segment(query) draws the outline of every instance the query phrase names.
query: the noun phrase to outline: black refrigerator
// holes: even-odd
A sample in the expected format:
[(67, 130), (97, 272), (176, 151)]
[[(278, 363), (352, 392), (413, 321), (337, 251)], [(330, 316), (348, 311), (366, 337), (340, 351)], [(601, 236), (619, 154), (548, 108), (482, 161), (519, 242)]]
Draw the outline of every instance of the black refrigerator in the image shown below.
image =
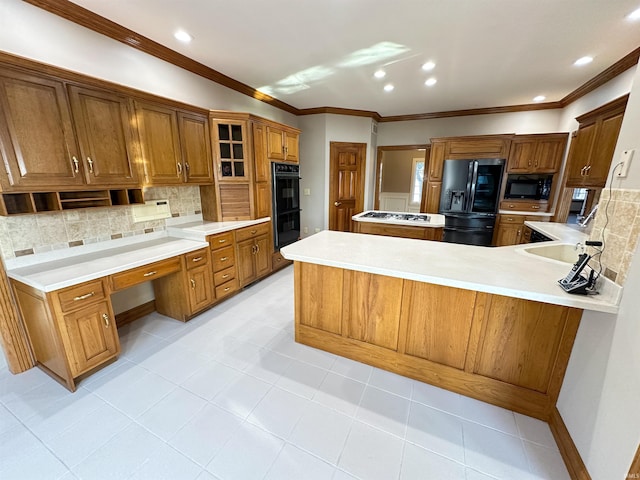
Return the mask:
[(492, 244), (493, 233), (498, 209), (499, 195), (505, 163), (505, 159), (477, 159), (473, 160), (445, 160), (439, 212), (445, 216), (445, 223), (443, 241), (453, 243), (488, 246)]

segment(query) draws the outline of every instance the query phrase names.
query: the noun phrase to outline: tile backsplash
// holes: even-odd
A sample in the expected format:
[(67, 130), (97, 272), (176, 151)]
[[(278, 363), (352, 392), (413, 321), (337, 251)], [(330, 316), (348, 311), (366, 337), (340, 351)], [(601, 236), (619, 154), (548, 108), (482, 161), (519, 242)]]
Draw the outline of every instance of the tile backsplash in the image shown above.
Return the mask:
[[(19, 256), (88, 244), (118, 238), (160, 231), (166, 229), (165, 220), (158, 220), (134, 223), (130, 206), (120, 206), (116, 207), (90, 208), (47, 213), (4, 217), (0, 216), (0, 254), (6, 259)], [(191, 215), (201, 212), (201, 203), (199, 186), (181, 186), (177, 187), (157, 187), (144, 189), (144, 200), (168, 199), (173, 217)]]
[(611, 194), (608, 188), (602, 190), (599, 202), (599, 206), (590, 236), (591, 240), (602, 241), (602, 233), (604, 227), (604, 236), (605, 248), (602, 257), (603, 272), (607, 271), (607, 276), (620, 285), (624, 284), (632, 258), (637, 246), (640, 235), (640, 190), (618, 189), (612, 189)]

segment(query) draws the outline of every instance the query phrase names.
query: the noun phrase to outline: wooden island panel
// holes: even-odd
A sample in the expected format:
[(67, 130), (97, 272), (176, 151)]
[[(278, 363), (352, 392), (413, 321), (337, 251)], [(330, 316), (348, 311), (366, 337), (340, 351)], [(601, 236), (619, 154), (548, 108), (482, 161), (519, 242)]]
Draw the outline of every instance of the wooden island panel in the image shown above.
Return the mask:
[(553, 413), (583, 310), (508, 297), (295, 261), (294, 265), (296, 305), (295, 334), (296, 341), (540, 419), (548, 421)]

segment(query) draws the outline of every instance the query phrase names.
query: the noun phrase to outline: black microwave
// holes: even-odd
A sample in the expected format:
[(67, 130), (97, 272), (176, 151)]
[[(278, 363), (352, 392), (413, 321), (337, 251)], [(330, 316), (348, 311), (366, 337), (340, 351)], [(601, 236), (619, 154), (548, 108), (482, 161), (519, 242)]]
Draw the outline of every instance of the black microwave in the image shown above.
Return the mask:
[(548, 200), (550, 195), (552, 176), (541, 176), (529, 177), (508, 175), (504, 196), (505, 199), (523, 199)]

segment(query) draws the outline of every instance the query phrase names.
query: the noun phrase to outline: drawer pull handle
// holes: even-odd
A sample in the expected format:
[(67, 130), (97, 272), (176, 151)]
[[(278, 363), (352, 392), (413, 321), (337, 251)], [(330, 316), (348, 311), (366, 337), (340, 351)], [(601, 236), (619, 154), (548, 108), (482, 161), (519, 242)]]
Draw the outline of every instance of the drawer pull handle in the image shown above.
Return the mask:
[(224, 256), (226, 257), (222, 257), (221, 256), (220, 261), (223, 262), (228, 260), (228, 257)]
[(82, 295), (73, 298), (74, 301), (78, 301), (83, 300), (95, 295), (95, 292), (92, 291), (92, 292)]
[(196, 257), (192, 259), (193, 262), (197, 262), (202, 260), (204, 258), (201, 256), (197, 257)]
[(93, 164), (93, 160), (89, 157), (87, 157), (87, 162), (89, 166), (89, 170), (91, 174), (94, 174)]
[(196, 283), (194, 279), (190, 279), (190, 281), (192, 289), (195, 289), (196, 287)]
[(531, 207), (534, 209), (540, 209), (540, 206), (535, 205)]
[(218, 242), (222, 244), (222, 243), (226, 243), (227, 240), (225, 239), (219, 239)]
[(230, 275), (231, 274), (225, 274), (221, 277), (224, 279), (228, 278)]
[(253, 235), (255, 235), (257, 232), (257, 230), (252, 230), (249, 232)]
[(231, 288), (232, 287), (227, 287), (223, 290), (226, 292), (230, 290)]
[(109, 316), (105, 313), (101, 315), (103, 316), (102, 317), (105, 325), (105, 328), (109, 328), (110, 324)]
[(78, 173), (79, 171), (79, 163), (78, 159), (74, 156), (73, 155), (72, 159), (74, 166), (74, 173)]
[(147, 277), (152, 276), (156, 274), (158, 272), (156, 271), (151, 271), (146, 273), (142, 276)]

